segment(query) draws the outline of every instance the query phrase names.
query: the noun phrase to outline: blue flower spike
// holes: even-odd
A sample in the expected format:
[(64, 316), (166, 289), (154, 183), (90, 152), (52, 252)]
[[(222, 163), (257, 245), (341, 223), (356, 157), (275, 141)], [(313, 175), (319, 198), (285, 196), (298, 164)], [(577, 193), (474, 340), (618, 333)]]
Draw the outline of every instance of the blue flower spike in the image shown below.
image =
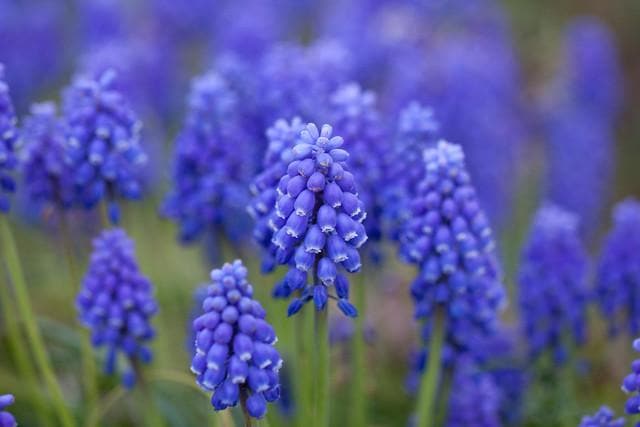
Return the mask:
[(234, 406), (240, 402), (252, 418), (261, 419), (267, 412), (267, 402), (274, 402), (279, 398), (280, 392), (279, 371), (284, 363), (274, 345), (278, 341), (273, 328), (265, 319), (266, 313), (260, 303), (253, 298), (253, 288), (247, 279), (247, 269), (239, 259), (231, 263), (227, 263), (211, 272), (211, 283), (207, 288), (207, 295), (202, 304), (202, 314), (194, 320), (193, 327), (196, 337), (194, 344), (195, 350), (190, 369), (197, 377), (196, 381), (201, 388), (208, 392), (212, 392), (211, 402), (216, 412)]

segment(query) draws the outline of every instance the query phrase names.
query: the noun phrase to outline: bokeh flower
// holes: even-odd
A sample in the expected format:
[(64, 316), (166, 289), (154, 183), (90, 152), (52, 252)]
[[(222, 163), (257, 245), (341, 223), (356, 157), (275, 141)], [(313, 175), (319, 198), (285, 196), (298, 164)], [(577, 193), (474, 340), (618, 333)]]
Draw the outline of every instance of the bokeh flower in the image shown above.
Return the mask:
[(134, 387), (140, 363), (149, 363), (153, 356), (148, 342), (154, 337), (155, 333), (150, 321), (157, 311), (157, 303), (153, 294), (153, 286), (146, 277), (142, 275), (135, 259), (133, 242), (122, 229), (115, 228), (103, 231), (93, 242), (93, 249), (88, 270), (83, 280), (81, 289), (76, 300), (76, 304), (81, 322), (91, 331), (91, 340), (94, 347), (106, 347), (105, 373), (112, 374), (118, 367), (118, 358), (124, 358), (126, 367), (122, 376), (123, 384), (127, 387)]
[(283, 119), (278, 120), (265, 132), (269, 143), (264, 155), (262, 171), (253, 179), (250, 189), (253, 196), (247, 210), (255, 222), (253, 236), (256, 241), (264, 250), (262, 268), (264, 272), (271, 272), (275, 266), (274, 249), (271, 243), (273, 231), (269, 223), (270, 218), (276, 207), (277, 193), (278, 184), (282, 176), (286, 174), (288, 165), (293, 159), (292, 149), (299, 138), (304, 125), (301, 119), (296, 117), (289, 122)]
[(22, 154), (22, 171), (24, 179), (24, 186), (30, 201), (42, 208), (49, 206), (66, 209), (72, 206), (74, 194), (73, 189), (72, 171), (66, 160), (65, 145), (65, 132), (62, 121), (57, 115), (56, 107), (53, 102), (44, 102), (32, 105), (30, 115), (24, 121), (21, 135), (24, 142), (24, 150)]
[(15, 153), (18, 137), (16, 116), (9, 92), (9, 87), (5, 80), (4, 73), (4, 66), (0, 63), (0, 212), (8, 212), (10, 206), (9, 195), (15, 192), (16, 183), (12, 175), (18, 163)]
[(531, 356), (536, 357), (546, 350), (552, 351), (557, 362), (561, 363), (565, 360), (572, 341), (578, 346), (584, 341), (586, 324), (584, 319), (587, 300), (586, 278), (587, 268), (587, 255), (579, 236), (577, 216), (554, 205), (546, 205), (538, 209), (522, 252), (519, 273), (519, 298), (524, 330)]
[[(275, 247), (275, 257), (277, 264), (289, 265), (289, 270), (276, 293), (287, 296), (294, 291), (300, 291), (300, 295), (293, 300), (288, 308), (289, 315), (295, 314), (308, 302), (313, 300), (317, 310), (325, 309), (329, 298), (336, 299), (338, 306), (343, 313), (352, 317), (357, 315), (357, 310), (349, 301), (349, 284), (345, 275), (339, 272), (340, 267), (350, 273), (358, 272), (361, 266), (359, 249), (368, 238), (362, 223), (366, 216), (364, 205), (358, 196), (356, 181), (349, 168), (349, 153), (343, 149), (343, 139), (339, 136), (334, 136), (332, 127), (324, 124), (320, 130), (312, 122), (302, 130), (299, 140), (292, 149), (293, 157), (279, 183), (276, 209), (271, 216), (271, 223), (274, 232), (272, 242)], [(335, 295), (330, 292), (335, 289)]]
[(386, 231), (394, 241), (398, 239), (403, 225), (410, 217), (409, 203), (417, 192), (417, 187), (424, 177), (425, 172), (423, 157), (424, 150), (436, 145), (436, 135), (439, 129), (439, 125), (434, 116), (433, 108), (423, 107), (419, 102), (412, 102), (401, 111), (397, 120), (394, 142), (389, 154), (389, 158), (385, 163), (385, 184), (383, 190), (383, 217)]
[(13, 404), (15, 400), (13, 395), (9, 394), (0, 395), (0, 427), (15, 427), (18, 425), (15, 419), (12, 414), (5, 410), (7, 407)]
[(640, 306), (638, 299), (640, 295), (640, 260), (637, 255), (640, 251), (640, 203), (634, 199), (627, 199), (616, 206), (613, 216), (614, 224), (605, 241), (599, 262), (595, 292), (600, 306), (612, 334), (616, 334), (620, 329), (626, 329), (633, 335), (637, 335), (640, 331)]
[(424, 152), (425, 178), (418, 184), (417, 191), (411, 204), (411, 216), (403, 230), (400, 239), (400, 255), (402, 259), (417, 266), (419, 272), (411, 287), (411, 293), (415, 303), (415, 319), (425, 321), (422, 336), (427, 341), (435, 312), (440, 306), (446, 314), (447, 332), (446, 342), (454, 353), (466, 350), (473, 339), (491, 332), (496, 326), (497, 314), (503, 303), (505, 295), (496, 259), (495, 246), (487, 218), (480, 207), (477, 196), (465, 166), (464, 155), (461, 147), (441, 140), (434, 148), (428, 149)]
[(242, 235), (244, 231), (242, 217), (249, 199), (248, 185), (255, 167), (251, 141), (245, 133), (238, 110), (240, 100), (224, 78), (213, 70), (193, 80), (188, 99), (188, 111), (186, 119), (175, 145), (173, 172), (173, 187), (165, 201), (163, 213), (178, 223), (180, 228), (179, 234), (182, 241), (192, 241), (207, 232), (223, 231), (230, 235)]
[(610, 408), (606, 406), (602, 406), (594, 415), (590, 416), (584, 416), (580, 422), (579, 427), (624, 427), (625, 423), (624, 418), (614, 419), (614, 413)]
[(63, 115), (66, 134), (66, 154), (72, 170), (76, 204), (89, 210), (102, 201), (108, 204), (110, 221), (118, 224), (119, 218), (118, 198), (135, 200), (142, 196), (141, 176), (147, 157), (140, 144), (140, 133), (142, 125), (130, 107), (124, 94), (114, 89), (116, 83), (117, 75), (114, 70), (110, 69), (97, 76), (77, 76), (72, 85), (64, 92), (64, 102)]
[[(622, 385), (622, 391), (629, 395), (625, 407), (625, 411), (627, 414), (634, 415), (640, 414), (640, 359), (635, 359), (631, 365), (631, 373), (624, 378)], [(640, 352), (640, 338), (633, 341), (633, 348), (636, 352)]]
[(197, 377), (198, 386), (209, 392), (213, 392), (211, 402), (216, 411), (236, 406), (240, 401), (252, 417), (261, 418), (266, 414), (267, 402), (273, 402), (279, 398), (280, 386), (278, 373), (283, 362), (274, 345), (277, 340), (273, 327), (265, 320), (266, 313), (258, 301), (253, 299), (253, 288), (247, 279), (247, 270), (240, 260), (224, 264), (221, 269), (214, 269), (211, 273), (212, 282), (207, 289), (207, 295), (202, 304), (201, 315), (194, 320), (193, 327), (196, 334), (195, 351), (190, 368)]

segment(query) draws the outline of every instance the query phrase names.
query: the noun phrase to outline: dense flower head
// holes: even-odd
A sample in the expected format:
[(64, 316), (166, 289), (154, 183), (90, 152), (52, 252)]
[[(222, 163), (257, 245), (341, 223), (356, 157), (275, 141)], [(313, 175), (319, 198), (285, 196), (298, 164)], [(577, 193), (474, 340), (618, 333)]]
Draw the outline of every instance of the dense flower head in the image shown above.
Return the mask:
[(180, 238), (184, 241), (192, 241), (205, 232), (217, 228), (222, 228), (228, 233), (238, 233), (239, 220), (248, 200), (248, 187), (251, 175), (254, 169), (252, 148), (241, 124), (238, 112), (240, 100), (225, 78), (215, 71), (211, 71), (193, 80), (188, 99), (188, 111), (185, 122), (175, 144), (173, 179), (173, 188), (165, 201), (164, 213), (180, 224)]
[[(622, 391), (630, 395), (626, 403), (625, 408), (625, 413), (632, 415), (640, 414), (640, 359), (635, 359), (631, 365), (631, 373), (624, 378), (622, 385)], [(633, 348), (636, 352), (640, 352), (640, 338), (633, 340)]]
[(12, 173), (15, 169), (17, 164), (17, 159), (15, 153), (17, 143), (18, 133), (16, 128), (17, 120), (9, 92), (9, 88), (5, 80), (4, 73), (4, 66), (0, 63), (0, 212), (8, 212), (10, 205), (8, 196), (15, 191), (15, 182)]
[(71, 206), (73, 199), (72, 171), (66, 161), (65, 146), (65, 133), (62, 121), (57, 115), (56, 107), (53, 102), (45, 102), (32, 105), (30, 115), (24, 121), (22, 132), (22, 136), (24, 143), (24, 150), (22, 154), (22, 166), (25, 188), (30, 200), (40, 205), (46, 205), (67, 208)]
[(585, 337), (585, 314), (587, 295), (585, 282), (587, 269), (587, 255), (578, 233), (578, 220), (577, 216), (554, 205), (544, 205), (536, 214), (521, 256), (519, 275), (519, 299), (522, 312), (524, 329), (532, 358), (547, 350), (552, 351), (557, 362), (562, 363), (566, 357), (567, 349), (570, 345), (569, 336), (577, 346), (582, 343)]
[(196, 334), (195, 344), (195, 354), (192, 360), (191, 369), (196, 376), (198, 385), (208, 392), (213, 392), (211, 402), (215, 410), (223, 410), (237, 405), (239, 401), (243, 402), (252, 417), (261, 418), (266, 414), (267, 402), (273, 402), (279, 398), (280, 391), (279, 372), (283, 362), (274, 345), (277, 340), (273, 327), (265, 320), (266, 312), (257, 300), (253, 300), (253, 288), (247, 278), (247, 270), (239, 259), (231, 263), (224, 264), (221, 269), (214, 269), (211, 273), (212, 282), (207, 289), (207, 295), (202, 304), (201, 315), (194, 320), (193, 327)]
[(15, 427), (18, 425), (15, 419), (12, 414), (5, 410), (7, 407), (13, 404), (15, 400), (13, 395), (9, 394), (0, 395), (0, 427)]
[(410, 207), (411, 216), (402, 230), (400, 256), (404, 260), (418, 266), (419, 272), (410, 289), (416, 305), (415, 318), (427, 320), (423, 334), (426, 340), (429, 333), (431, 319), (437, 307), (442, 307), (447, 314), (447, 343), (453, 347), (453, 351), (464, 350), (473, 338), (491, 331), (495, 325), (498, 311), (504, 300), (504, 292), (499, 273), (492, 234), (488, 221), (481, 208), (465, 167), (463, 151), (460, 146), (441, 140), (435, 147), (424, 151), (425, 173), (424, 179), (418, 184), (416, 193)]
[(464, 358), (456, 362), (449, 403), (447, 427), (499, 427), (503, 425), (500, 419), (500, 406), (502, 395), (500, 391), (489, 374), (479, 369), (471, 359)]
[(281, 118), (289, 120), (295, 116), (301, 116), (308, 120), (326, 120), (327, 116), (329, 98), (339, 85), (347, 80), (351, 72), (350, 56), (344, 47), (337, 42), (329, 40), (323, 40), (306, 47), (295, 44), (277, 44), (265, 54), (260, 66), (259, 93), (261, 93), (260, 108), (267, 124)]
[(253, 236), (257, 243), (266, 250), (263, 262), (263, 271), (270, 271), (274, 269), (275, 263), (270, 249), (273, 232), (269, 224), (270, 216), (275, 209), (278, 184), (282, 176), (286, 175), (288, 165), (293, 159), (293, 153), (292, 149), (299, 137), (304, 125), (300, 118), (296, 117), (289, 122), (283, 119), (277, 120), (274, 125), (267, 129), (266, 134), (269, 143), (264, 156), (262, 171), (255, 177), (250, 187), (253, 197), (248, 208), (249, 213), (255, 221)]
[(424, 150), (435, 145), (439, 125), (434, 116), (433, 108), (423, 107), (420, 103), (413, 101), (401, 111), (398, 118), (393, 146), (385, 166), (385, 176), (386, 184), (383, 189), (384, 207), (383, 214), (386, 230), (393, 239), (398, 239), (403, 224), (410, 217), (409, 204), (411, 200), (416, 193), (418, 185), (424, 177), (425, 171), (423, 157)]
[(624, 418), (614, 419), (614, 412), (610, 408), (606, 406), (602, 406), (594, 415), (590, 416), (584, 416), (580, 422), (579, 427), (624, 427), (625, 423)]
[(631, 334), (636, 335), (640, 332), (640, 305), (637, 298), (640, 292), (640, 260), (637, 255), (640, 251), (640, 202), (631, 198), (617, 204), (613, 216), (614, 224), (606, 239), (599, 262), (595, 289), (600, 307), (610, 327), (610, 331), (613, 335), (618, 332), (620, 328), (627, 329)]
[[(319, 130), (315, 124), (309, 123), (302, 131), (299, 139), (292, 150), (293, 158), (278, 184), (276, 208), (269, 219), (274, 232), (272, 241), (276, 263), (289, 265), (290, 269), (275, 291), (276, 295), (288, 296), (294, 291), (300, 291), (300, 296), (294, 299), (289, 307), (289, 316), (294, 314), (312, 299), (318, 311), (325, 309), (329, 298), (334, 298), (342, 312), (349, 316), (357, 315), (356, 309), (348, 302), (349, 292), (348, 280), (339, 270), (339, 266), (351, 274), (359, 271), (361, 264), (358, 250), (368, 238), (362, 223), (366, 216), (364, 205), (358, 196), (356, 181), (348, 166), (349, 153), (344, 149), (342, 136), (334, 136), (331, 125), (325, 125)], [(330, 294), (331, 288), (335, 288), (335, 295)]]
[(378, 241), (382, 236), (380, 220), (382, 205), (381, 190), (383, 186), (384, 174), (384, 161), (387, 145), (384, 134), (380, 114), (376, 106), (376, 96), (374, 92), (362, 89), (359, 84), (351, 82), (341, 86), (332, 95), (330, 100), (331, 112), (331, 121), (337, 134), (341, 135), (345, 140), (344, 148), (350, 153), (349, 167), (358, 183), (358, 191), (367, 211), (367, 218), (364, 224), (369, 238), (373, 241)]
[(73, 172), (73, 182), (76, 204), (89, 209), (104, 200), (109, 206), (110, 220), (116, 224), (119, 219), (119, 210), (116, 202), (117, 198), (138, 199), (143, 195), (140, 180), (147, 157), (140, 144), (140, 134), (142, 125), (129, 105), (124, 94), (115, 89), (117, 74), (114, 70), (110, 69), (97, 76), (79, 75), (65, 92), (63, 114), (65, 123), (67, 160)]
[(93, 248), (88, 271), (84, 277), (81, 290), (77, 297), (76, 303), (81, 322), (91, 330), (92, 344), (96, 347), (106, 347), (107, 352), (105, 372), (110, 375), (117, 367), (118, 357), (124, 357), (126, 366), (123, 376), (123, 383), (128, 387), (132, 387), (135, 383), (138, 364), (151, 362), (152, 354), (148, 344), (155, 334), (150, 322), (151, 318), (157, 311), (157, 304), (153, 294), (153, 286), (140, 271), (134, 256), (134, 244), (122, 229), (116, 228), (104, 231), (93, 241)]

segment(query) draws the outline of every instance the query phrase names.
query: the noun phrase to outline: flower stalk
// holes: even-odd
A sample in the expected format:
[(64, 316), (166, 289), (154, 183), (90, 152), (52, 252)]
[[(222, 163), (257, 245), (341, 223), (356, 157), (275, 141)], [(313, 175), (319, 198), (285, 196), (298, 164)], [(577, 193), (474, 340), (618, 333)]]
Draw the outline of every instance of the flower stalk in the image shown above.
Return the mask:
[[(440, 378), (442, 352), (446, 327), (444, 314), (441, 309), (437, 309), (434, 316), (432, 333), (429, 345), (428, 359), (426, 369), (422, 377), (418, 398), (417, 417), (417, 427), (436, 427), (436, 402), (438, 385)], [(442, 398), (442, 404), (447, 405), (446, 398)]]
[(361, 274), (358, 282), (355, 287), (355, 303), (360, 311), (360, 315), (355, 318), (355, 332), (352, 345), (352, 366), (353, 378), (351, 386), (351, 395), (352, 415), (351, 426), (356, 427), (367, 427), (367, 422), (366, 415), (367, 411), (366, 400), (366, 382), (365, 377), (366, 353), (365, 332), (364, 334), (365, 323), (366, 301), (365, 283), (364, 275)]

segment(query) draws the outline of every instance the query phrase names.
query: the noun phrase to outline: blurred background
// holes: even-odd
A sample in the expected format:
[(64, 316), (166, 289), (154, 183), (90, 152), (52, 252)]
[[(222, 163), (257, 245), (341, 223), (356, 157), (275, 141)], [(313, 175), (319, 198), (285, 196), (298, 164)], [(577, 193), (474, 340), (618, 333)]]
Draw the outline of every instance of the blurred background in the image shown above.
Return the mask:
[[(279, 336), (284, 359), (292, 350), (285, 302), (271, 299), (270, 290), (282, 273), (260, 275), (260, 252), (251, 241), (249, 216), (230, 209), (221, 239), (213, 241), (208, 229), (196, 239), (179, 239), (184, 230), (163, 214), (164, 201), (173, 184), (174, 144), (188, 113), (187, 97), (192, 79), (212, 69), (230, 79), (245, 110), (242, 124), (256, 142), (257, 160), (265, 149), (264, 130), (291, 107), (307, 121), (330, 118), (320, 107), (302, 102), (300, 92), (316, 97), (309, 83), (336, 75), (338, 85), (352, 80), (375, 92), (385, 129), (392, 133), (401, 109), (414, 99), (433, 108), (441, 136), (465, 147), (470, 171), (497, 237), (510, 302), (503, 316), (507, 329), (513, 332), (512, 366), (523, 372), (522, 398), (505, 408), (504, 426), (572, 426), (605, 403), (622, 415), (625, 398), (619, 387), (633, 357), (628, 334), (610, 340), (596, 306), (589, 307), (588, 342), (577, 351), (575, 379), (568, 389), (542, 376), (527, 362), (520, 332), (516, 280), (521, 249), (532, 216), (542, 200), (549, 199), (581, 214), (581, 234), (594, 263), (611, 222), (611, 208), (617, 201), (640, 194), (640, 4), (635, 0), (598, 1), (384, 0), (323, 1), (301, 0), (145, 0), (2, 0), (0, 7), (0, 58), (20, 122), (29, 112), (31, 103), (47, 100), (59, 101), (74, 75), (115, 68), (121, 89), (144, 124), (142, 145), (150, 156), (143, 201), (122, 203), (122, 226), (135, 241), (140, 268), (155, 285), (161, 311), (154, 321), (158, 334), (153, 345), (156, 401), (170, 426), (217, 425), (207, 398), (192, 387), (170, 380), (177, 370), (189, 375), (188, 327), (195, 289), (208, 280), (210, 270), (220, 261), (242, 256)], [(371, 426), (406, 426), (415, 403), (406, 383), (411, 354), (420, 343), (408, 287), (416, 272), (397, 260), (395, 244), (384, 241), (380, 245), (382, 262), (365, 264), (358, 280), (366, 283), (369, 302), (366, 314), (369, 417)], [(82, 414), (79, 326), (67, 283), (74, 280), (62, 255), (60, 213), (31, 203), (19, 189), (11, 215), (32, 301), (66, 399), (78, 414)], [(347, 419), (350, 345), (353, 328), (346, 319), (332, 319), (333, 420)], [(33, 392), (15, 373), (0, 322), (0, 391), (17, 395), (12, 411), (23, 426), (40, 425), (33, 408)], [(92, 240), (99, 230), (95, 212), (71, 212), (75, 270), (84, 275)], [(140, 400), (121, 399), (106, 408), (103, 426), (141, 425)], [(296, 399), (285, 389), (283, 403), (269, 409), (271, 426), (289, 426)], [(100, 385), (103, 398), (119, 385), (117, 378), (101, 377)], [(307, 72), (317, 65), (320, 76)]]

